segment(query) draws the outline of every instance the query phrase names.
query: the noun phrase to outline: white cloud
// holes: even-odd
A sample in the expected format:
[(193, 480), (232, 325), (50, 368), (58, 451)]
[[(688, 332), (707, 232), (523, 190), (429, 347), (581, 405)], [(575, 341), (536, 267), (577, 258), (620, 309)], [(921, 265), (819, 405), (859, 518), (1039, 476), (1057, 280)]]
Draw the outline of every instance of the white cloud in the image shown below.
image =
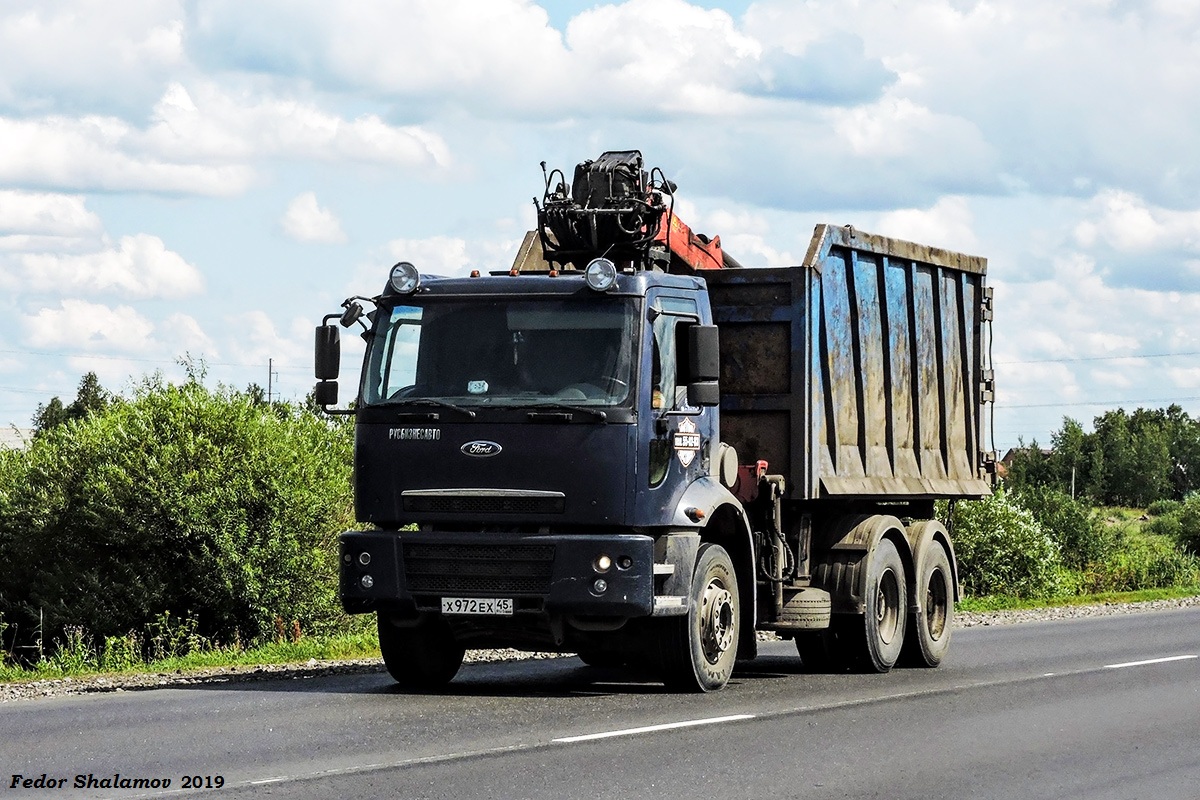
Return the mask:
[(638, 0), (596, 4), (571, 18), (564, 34), (550, 25), (546, 11), (531, 0), (452, 0), (398, 3), (381, 0), (347, 0), (334, 6), (268, 0), (250, 5), (227, 0), (202, 0), (195, 5), (188, 41), (202, 58), (254, 72), (307, 79), (326, 87), (352, 86), (433, 106), (464, 103), (502, 117), (605, 117), (690, 114), (726, 118), (763, 105), (761, 98), (803, 99), (821, 103), (874, 98), (892, 76), (878, 60), (865, 57), (861, 39), (841, 31), (824, 40), (816, 30), (815, 42), (769, 49), (741, 28), (728, 12), (678, 0)]
[(27, 345), (39, 349), (53, 349), (101, 351), (113, 350), (126, 353), (144, 353), (151, 349), (151, 338), (155, 328), (151, 321), (129, 306), (112, 307), (74, 299), (65, 299), (55, 308), (43, 308), (34, 314), (23, 316), (24, 340)]
[(309, 191), (299, 195), (291, 201), (281, 220), (281, 224), (286, 233), (296, 241), (333, 244), (346, 242), (347, 238), (338, 219), (330, 210), (319, 206), (314, 192)]
[(0, 280), (10, 288), (33, 292), (74, 293), (116, 293), (132, 298), (178, 298), (196, 294), (203, 290), (203, 279), (198, 269), (178, 254), (168, 249), (158, 237), (146, 234), (122, 237), (115, 248), (77, 255), (47, 254), (28, 254), (18, 257), (15, 264), (6, 268), (0, 261)]
[(241, 164), (178, 163), (153, 157), (139, 150), (134, 141), (136, 134), (133, 128), (117, 118), (92, 116), (77, 119), (59, 116), (30, 120), (0, 118), (0, 183), (53, 186), (70, 189), (134, 190), (209, 195), (226, 195), (239, 193), (249, 186), (253, 173), (252, 167)]
[(259, 156), (303, 157), (332, 161), (355, 161), (406, 166), (445, 166), (451, 157), (445, 144), (438, 135), (417, 126), (390, 126), (373, 114), (364, 114), (351, 121), (323, 111), (313, 103), (284, 98), (233, 96), (212, 83), (202, 83), (191, 91), (177, 83), (171, 85), (154, 109), (154, 124), (138, 138), (150, 150), (168, 158), (241, 159)]
[(426, 239), (396, 239), (388, 242), (384, 249), (387, 256), (387, 264), (367, 265), (360, 268), (356, 276), (368, 277), (371, 286), (377, 283), (381, 286), (387, 280), (389, 267), (397, 261), (404, 260), (413, 263), (422, 273), (450, 276), (466, 275), (472, 265), (479, 266), (466, 239), (439, 236)]
[(17, 191), (0, 189), (0, 232), (27, 234), (46, 234), (56, 236), (72, 236), (93, 235), (100, 232), (102, 228), (99, 217), (86, 208), (85, 201), (82, 196)]
[(796, 255), (773, 244), (772, 226), (763, 213), (740, 208), (720, 208), (703, 212), (692, 201), (680, 198), (675, 204), (675, 213), (694, 233), (720, 237), (722, 250), (744, 266), (780, 266), (800, 263)]
[[(307, 320), (308, 338), (299, 340), (290, 335), (281, 334), (276, 325), (277, 319), (262, 310), (253, 310), (227, 317), (228, 329), (233, 333), (228, 344), (229, 351), (237, 363), (260, 365), (265, 369), (273, 359), (278, 365), (305, 363), (305, 359), (311, 359), (311, 334), (314, 325), (311, 320)], [(296, 324), (289, 324), (294, 329)]]
[(731, 16), (726, 11), (705, 9), (680, 0), (631, 0), (619, 5), (599, 5), (573, 18), (566, 31), (577, 73), (588, 76), (588, 100), (622, 109), (643, 108), (721, 116), (733, 113), (749, 105), (739, 90), (754, 72), (763, 48), (757, 40), (738, 31)]
[(1089, 207), (1090, 218), (1084, 220), (1075, 228), (1075, 237), (1080, 246), (1089, 248), (1101, 243), (1120, 251), (1145, 253), (1150, 250), (1176, 248), (1200, 255), (1200, 210), (1179, 211), (1153, 206), (1132, 192), (1117, 190), (1104, 190), (1093, 199)]
[(123, 105), (157, 91), (165, 74), (185, 65), (182, 3), (177, 0), (123, 0), (118, 3), (99, 3), (88, 0), (6, 0), (0, 12), (0, 104), (28, 109), (68, 106)]
[[(759, 0), (746, 13), (744, 30), (767, 46), (787, 47), (814, 37), (813, 31), (841, 30), (862, 37), (866, 56), (879, 58), (902, 77), (885, 95), (891, 101), (906, 101), (951, 123), (976, 129), (998, 159), (993, 168), (1012, 188), (1069, 194), (1094, 190), (1097, 185), (1120, 185), (1165, 203), (1191, 203), (1200, 173), (1200, 154), (1192, 144), (1200, 115), (1200, 51), (1194, 45), (1200, 29), (1200, 5), (1184, 11), (1184, 4), (1091, 2), (1051, 3), (1029, 0), (996, 3), (925, 0), (898, 4), (888, 0), (861, 0), (833, 16), (822, 4)], [(867, 131), (875, 146), (886, 145), (887, 131), (882, 142)], [(915, 164), (910, 176), (921, 174)]]
[(391, 126), (370, 113), (351, 120), (324, 112), (312, 103), (269, 97), (234, 97), (210, 83), (201, 84), (194, 97), (180, 83), (171, 84), (155, 107), (151, 126), (141, 130), (116, 117), (92, 115), (77, 118), (59, 115), (30, 119), (0, 118), (0, 183), (45, 185), (72, 189), (139, 190), (177, 194), (230, 195), (244, 192), (255, 178), (253, 160), (269, 157), (378, 164), (401, 167), (446, 166), (452, 161), (446, 143), (436, 134), (418, 126)]
[(501, 103), (514, 102), (526, 109), (546, 104), (545, 90), (567, 67), (561, 35), (548, 25), (546, 11), (528, 0), (446, 0), (397, 3), (384, 0), (345, 0), (335, 5), (272, 0), (248, 4), (232, 0), (200, 0), (193, 5), (191, 40), (203, 57), (251, 71), (304, 76), (321, 83), (359, 86), (405, 96), (435, 97), (466, 94), (482, 99), (498, 93)]
[(974, 231), (974, 220), (968, 198), (959, 196), (948, 196), (940, 199), (930, 209), (902, 209), (882, 214), (876, 224), (877, 232), (884, 235), (930, 245), (941, 248), (974, 254), (980, 250), (980, 243)]
[(202, 353), (209, 357), (216, 358), (220, 356), (220, 350), (195, 318), (181, 312), (175, 312), (167, 317), (158, 328), (159, 338), (163, 341), (166, 351), (177, 354), (188, 353)]
[[(1104, 408), (1086, 406), (1053, 408), (1056, 403), (1111, 402), (1128, 398), (1130, 407), (1191, 389), (1196, 371), (1168, 360), (1146, 359), (1145, 354), (1200, 352), (1200, 335), (1193, 322), (1200, 314), (1200, 295), (1115, 287), (1107, 283), (1095, 261), (1085, 254), (1069, 253), (1053, 261), (1053, 275), (1032, 283), (1010, 283), (992, 276), (991, 283), (996, 291), (995, 354), (1000, 413), (1026, 419), (1026, 431), (1043, 427), (1029, 423), (1031, 415), (1056, 425), (1064, 414), (1089, 419)], [(1044, 409), (1022, 410), (1028, 404), (1050, 406)]]

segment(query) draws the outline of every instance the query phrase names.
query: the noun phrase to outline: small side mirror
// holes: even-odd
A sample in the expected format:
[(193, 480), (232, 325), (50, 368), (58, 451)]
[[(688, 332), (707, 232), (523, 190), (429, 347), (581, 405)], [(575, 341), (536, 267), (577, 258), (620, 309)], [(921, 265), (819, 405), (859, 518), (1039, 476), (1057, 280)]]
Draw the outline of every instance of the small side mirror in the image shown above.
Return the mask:
[(315, 345), (315, 360), (314, 364), (315, 376), (320, 381), (336, 381), (340, 372), (340, 331), (335, 325), (321, 325), (316, 328)]
[(316, 405), (323, 408), (336, 405), (338, 401), (338, 384), (336, 380), (322, 380), (315, 385), (314, 390), (314, 401)]
[(719, 381), (712, 380), (695, 382), (687, 384), (687, 401), (690, 406), (718, 406), (720, 402)]

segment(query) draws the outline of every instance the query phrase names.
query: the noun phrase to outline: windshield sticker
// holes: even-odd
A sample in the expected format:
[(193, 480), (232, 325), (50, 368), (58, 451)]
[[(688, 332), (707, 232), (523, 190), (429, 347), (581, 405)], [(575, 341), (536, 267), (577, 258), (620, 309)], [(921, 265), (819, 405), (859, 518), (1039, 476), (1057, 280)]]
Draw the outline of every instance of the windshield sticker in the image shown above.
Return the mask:
[(674, 435), (673, 442), (674, 448), (681, 464), (686, 468), (691, 464), (698, 453), (701, 445), (701, 438), (696, 425), (689, 417), (683, 417)]
[(468, 382), (467, 387), (469, 393), (478, 395), (488, 393), (489, 385), (486, 380), (473, 380)]

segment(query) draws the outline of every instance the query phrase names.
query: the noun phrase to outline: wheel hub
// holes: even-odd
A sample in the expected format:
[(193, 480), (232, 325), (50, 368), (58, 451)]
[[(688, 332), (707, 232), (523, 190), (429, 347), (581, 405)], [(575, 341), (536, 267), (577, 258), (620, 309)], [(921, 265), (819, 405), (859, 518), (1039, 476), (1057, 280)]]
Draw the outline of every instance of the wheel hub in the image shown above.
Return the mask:
[(701, 642), (706, 660), (711, 664), (715, 664), (732, 645), (735, 628), (733, 601), (732, 595), (723, 585), (714, 581), (706, 587), (702, 597), (700, 613)]
[(899, 627), (900, 611), (899, 583), (897, 577), (891, 570), (887, 570), (881, 577), (877, 586), (877, 592), (875, 610), (878, 634), (884, 644), (890, 644), (895, 637)]
[(940, 570), (936, 570), (931, 574), (926, 593), (926, 604), (925, 608), (926, 622), (931, 638), (936, 641), (941, 638), (945, 631), (948, 616), (949, 596), (946, 580)]

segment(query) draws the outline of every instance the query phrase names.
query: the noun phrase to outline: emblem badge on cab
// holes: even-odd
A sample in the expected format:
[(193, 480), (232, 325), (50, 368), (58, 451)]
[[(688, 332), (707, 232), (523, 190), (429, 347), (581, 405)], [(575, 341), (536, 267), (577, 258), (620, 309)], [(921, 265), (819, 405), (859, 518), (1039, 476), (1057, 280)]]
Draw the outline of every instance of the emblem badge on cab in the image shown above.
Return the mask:
[(497, 455), (503, 450), (502, 446), (498, 443), (486, 440), (475, 440), (463, 444), (460, 449), (463, 454), (474, 457), (488, 457)]

